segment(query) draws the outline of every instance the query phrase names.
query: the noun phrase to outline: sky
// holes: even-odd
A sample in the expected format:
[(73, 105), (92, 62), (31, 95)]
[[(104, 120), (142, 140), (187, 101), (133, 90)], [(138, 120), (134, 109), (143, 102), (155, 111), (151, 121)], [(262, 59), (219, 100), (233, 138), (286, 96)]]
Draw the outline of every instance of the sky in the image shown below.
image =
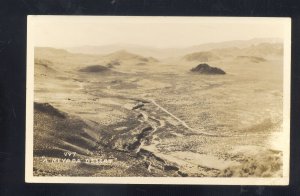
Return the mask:
[(229, 17), (225, 18), (219, 17), (211, 18), (213, 17), (115, 17), (99, 16), (95, 17), (89, 16), (28, 16), (28, 38), (35, 46), (54, 47), (58, 48), (88, 46), (86, 45), (100, 46), (114, 44), (130, 44), (164, 48), (179, 48), (197, 45), (205, 43), (229, 41), (234, 40), (247, 40), (255, 38), (283, 38), (289, 23), (289, 19), (285, 18), (237, 18)]

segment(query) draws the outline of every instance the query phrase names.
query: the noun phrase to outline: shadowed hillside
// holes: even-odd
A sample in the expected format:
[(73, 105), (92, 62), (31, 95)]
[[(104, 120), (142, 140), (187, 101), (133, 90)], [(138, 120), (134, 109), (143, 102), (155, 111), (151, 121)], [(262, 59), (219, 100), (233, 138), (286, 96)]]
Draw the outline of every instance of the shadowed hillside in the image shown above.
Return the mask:
[(64, 151), (73, 151), (79, 154), (84, 155), (88, 155), (91, 149), (96, 146), (97, 139), (98, 138), (94, 136), (97, 135), (96, 130), (92, 129), (83, 121), (79, 118), (70, 116), (69, 115), (58, 110), (49, 104), (45, 103), (35, 103), (34, 106), (35, 110), (34, 117), (34, 155), (55, 156), (61, 157)]
[(199, 64), (199, 65), (191, 69), (190, 71), (194, 73), (209, 75), (220, 75), (220, 74), (222, 75), (227, 74), (221, 69), (216, 67), (212, 67), (207, 64)]

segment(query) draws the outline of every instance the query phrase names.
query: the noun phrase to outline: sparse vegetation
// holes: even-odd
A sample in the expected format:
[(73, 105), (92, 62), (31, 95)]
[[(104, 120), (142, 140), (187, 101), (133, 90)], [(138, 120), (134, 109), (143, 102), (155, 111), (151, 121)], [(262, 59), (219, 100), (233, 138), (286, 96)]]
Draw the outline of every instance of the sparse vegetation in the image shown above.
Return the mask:
[[(136, 54), (123, 50), (101, 55), (75, 54), (62, 50), (47, 48), (36, 48), (35, 71), (34, 144), (34, 174), (40, 176), (162, 176), (185, 177), (189, 176), (230, 177), (282, 177), (282, 152), (274, 147), (270, 138), (275, 134), (281, 133), (282, 125), (282, 55), (280, 45), (266, 44), (249, 45), (244, 48), (217, 48), (207, 51), (193, 51), (186, 55), (182, 54), (171, 60), (159, 60), (155, 58)], [(76, 158), (83, 160), (113, 157), (113, 165), (99, 165), (86, 162), (62, 164), (44, 162), (45, 158), (51, 160), (65, 157), (65, 152), (76, 152)], [(194, 73), (204, 73), (203, 75), (191, 74), (190, 69)], [(211, 65), (203, 64), (206, 60)], [(216, 64), (219, 68), (209, 66)], [(213, 74), (223, 74), (217, 77)]]
[(245, 159), (239, 166), (235, 166), (229, 167), (222, 171), (221, 170), (220, 176), (225, 177), (281, 177), (282, 175), (282, 154), (279, 152), (275, 153), (269, 152), (263, 152), (265, 153), (260, 153), (257, 155), (253, 157)]

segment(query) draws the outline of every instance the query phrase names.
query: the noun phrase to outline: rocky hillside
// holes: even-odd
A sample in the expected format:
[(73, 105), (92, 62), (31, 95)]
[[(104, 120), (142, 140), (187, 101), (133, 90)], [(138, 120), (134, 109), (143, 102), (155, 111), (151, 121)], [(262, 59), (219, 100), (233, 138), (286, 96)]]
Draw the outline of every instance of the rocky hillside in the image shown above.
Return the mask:
[(221, 69), (216, 67), (212, 67), (207, 64), (199, 64), (199, 65), (191, 69), (190, 71), (194, 73), (203, 74), (210, 75), (227, 74)]
[(53, 157), (60, 156), (66, 151), (72, 151), (82, 155), (88, 155), (93, 148), (96, 147), (96, 139), (97, 131), (86, 124), (83, 120), (76, 117), (70, 116), (67, 114), (58, 110), (51, 105), (47, 103), (35, 103), (34, 106), (34, 155), (51, 156)]

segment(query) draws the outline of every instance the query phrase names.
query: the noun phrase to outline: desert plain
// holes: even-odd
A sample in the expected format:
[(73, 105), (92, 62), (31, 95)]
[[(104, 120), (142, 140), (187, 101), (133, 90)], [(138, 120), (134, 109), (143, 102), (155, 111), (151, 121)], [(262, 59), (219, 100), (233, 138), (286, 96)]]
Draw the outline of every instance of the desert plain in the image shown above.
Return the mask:
[[(34, 54), (34, 149), (33, 172), (34, 176), (62, 176), (163, 177), (282, 177), (283, 91), (283, 42), (277, 39), (250, 39), (252, 40), (234, 41), (197, 45), (186, 48), (154, 48), (134, 45), (86, 46), (74, 48), (35, 47)], [(223, 70), (226, 74), (210, 74), (190, 71), (200, 64), (205, 64)]]

